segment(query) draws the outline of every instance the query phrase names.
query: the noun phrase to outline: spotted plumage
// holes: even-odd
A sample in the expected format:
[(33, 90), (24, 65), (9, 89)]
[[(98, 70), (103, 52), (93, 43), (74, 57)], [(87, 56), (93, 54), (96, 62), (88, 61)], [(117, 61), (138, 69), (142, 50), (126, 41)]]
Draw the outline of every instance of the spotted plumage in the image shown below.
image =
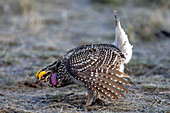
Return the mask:
[[(109, 44), (95, 44), (83, 45), (78, 47), (71, 50), (65, 55), (60, 59), (42, 69), (37, 74), (38, 81), (37, 82), (44, 80), (49, 80), (49, 83), (54, 86), (58, 87), (59, 86), (63, 86), (74, 82), (87, 88), (88, 92), (88, 99), (86, 105), (91, 105), (96, 99), (100, 97), (100, 95), (104, 97), (109, 100), (118, 99), (118, 96), (125, 97), (123, 93), (124, 92), (128, 92), (124, 85), (130, 85), (128, 81), (129, 77), (128, 75), (124, 73), (124, 64), (128, 62), (132, 56), (128, 56), (128, 51), (130, 51), (131, 53), (132, 48), (125, 48), (127, 47), (131, 47), (131, 46), (125, 36), (125, 42), (122, 38), (120, 41), (121, 32), (123, 32), (120, 25), (119, 24), (119, 28), (120, 30), (119, 35), (117, 35), (117, 37), (121, 43), (123, 45), (119, 45), (118, 40), (117, 42), (121, 49), (120, 49), (113, 45)], [(41, 71), (42, 72), (45, 73), (43, 72), (45, 71), (46, 73), (42, 76)], [(43, 77), (38, 77), (40, 75)], [(122, 36), (125, 35), (124, 33)], [(126, 58), (128, 58), (128, 61), (127, 60)], [(49, 79), (46, 78), (51, 78)]]
[(123, 86), (121, 83), (128, 85), (130, 84), (123, 78), (130, 78), (126, 74), (120, 71), (119, 72), (120, 67), (124, 65), (123, 61), (125, 60), (124, 56), (119, 49), (112, 45), (106, 44), (93, 44), (91, 45), (86, 45), (82, 46), (71, 55), (69, 59), (65, 62), (66, 69), (69, 73), (69, 76), (71, 76), (77, 80), (81, 81), (86, 87), (97, 92), (110, 100), (114, 98), (118, 98), (117, 95), (124, 97), (124, 95), (118, 90), (126, 91), (127, 93), (127, 91)]

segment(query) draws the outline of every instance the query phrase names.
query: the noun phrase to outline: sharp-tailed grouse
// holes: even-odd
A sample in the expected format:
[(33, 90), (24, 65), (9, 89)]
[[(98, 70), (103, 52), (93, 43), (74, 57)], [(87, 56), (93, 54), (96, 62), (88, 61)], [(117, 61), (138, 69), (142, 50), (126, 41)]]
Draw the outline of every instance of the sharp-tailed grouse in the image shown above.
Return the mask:
[(129, 92), (125, 89), (124, 84), (129, 86), (130, 85), (127, 80), (129, 77), (128, 75), (124, 73), (124, 64), (128, 63), (130, 60), (132, 56), (132, 46), (129, 42), (128, 38), (121, 26), (118, 18), (116, 12), (115, 15), (116, 24), (115, 33), (115, 46), (110, 44), (95, 44), (83, 45), (75, 48), (71, 50), (65, 55), (60, 59), (49, 65), (37, 72), (36, 77), (37, 75), (37, 79), (36, 84), (40, 81), (45, 81), (49, 80), (51, 85), (56, 86), (62, 86), (68, 84), (72, 81), (73, 81), (78, 84), (82, 85), (86, 87), (88, 91), (88, 99), (86, 105), (91, 105), (96, 99), (100, 97), (100, 95), (104, 97), (109, 100), (118, 99), (118, 96), (125, 97), (122, 93), (122, 91), (127, 92)]

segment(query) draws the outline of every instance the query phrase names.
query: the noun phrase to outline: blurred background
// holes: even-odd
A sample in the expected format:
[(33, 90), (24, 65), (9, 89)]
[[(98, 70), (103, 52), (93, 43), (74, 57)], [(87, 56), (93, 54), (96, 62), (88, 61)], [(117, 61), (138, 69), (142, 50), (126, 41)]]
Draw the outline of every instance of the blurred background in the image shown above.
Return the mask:
[[(170, 112), (170, 30), (170, 0), (86, 0), (1, 0), (0, 3), (0, 112), (54, 112), (58, 111), (81, 112), (93, 111), (114, 112)], [(41, 68), (63, 56), (67, 51), (82, 44), (99, 43), (112, 43), (114, 40), (114, 25), (113, 10), (117, 10), (122, 26), (128, 35), (133, 46), (133, 57), (131, 61), (128, 65), (132, 70), (132, 74), (131, 76), (133, 83), (129, 89), (129, 93), (124, 95), (128, 98), (124, 99), (116, 100), (113, 102), (92, 106), (88, 108), (84, 107), (86, 99), (85, 91), (82, 87), (81, 89), (76, 85), (72, 85), (56, 89), (43, 84), (42, 83), (36, 86), (33, 84), (36, 78), (35, 73)]]

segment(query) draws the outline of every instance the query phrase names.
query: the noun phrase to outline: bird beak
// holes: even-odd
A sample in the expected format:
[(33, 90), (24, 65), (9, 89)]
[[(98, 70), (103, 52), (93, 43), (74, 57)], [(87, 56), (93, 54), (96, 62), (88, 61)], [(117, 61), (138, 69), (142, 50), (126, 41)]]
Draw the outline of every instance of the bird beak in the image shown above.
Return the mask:
[(35, 83), (36, 84), (40, 82), (40, 78), (39, 80), (38, 77)]

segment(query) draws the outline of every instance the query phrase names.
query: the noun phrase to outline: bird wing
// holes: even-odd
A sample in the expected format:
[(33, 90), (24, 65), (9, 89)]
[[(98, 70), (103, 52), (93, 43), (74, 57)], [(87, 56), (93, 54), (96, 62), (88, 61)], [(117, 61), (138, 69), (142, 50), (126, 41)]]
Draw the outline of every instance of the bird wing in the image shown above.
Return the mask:
[(112, 46), (108, 46), (100, 45), (102, 46), (97, 45), (93, 45), (89, 47), (83, 47), (74, 52), (67, 61), (65, 65), (68, 72), (76, 79), (80, 81), (85, 85), (93, 90), (94, 90), (109, 100), (111, 100), (114, 98), (118, 99), (117, 95), (124, 97), (125, 97), (122, 93), (122, 91), (129, 92), (124, 88), (123, 84), (130, 85), (124, 78), (129, 78), (129, 76), (119, 70), (121, 65), (122, 65), (124, 60), (125, 60), (120, 51), (116, 48)]

